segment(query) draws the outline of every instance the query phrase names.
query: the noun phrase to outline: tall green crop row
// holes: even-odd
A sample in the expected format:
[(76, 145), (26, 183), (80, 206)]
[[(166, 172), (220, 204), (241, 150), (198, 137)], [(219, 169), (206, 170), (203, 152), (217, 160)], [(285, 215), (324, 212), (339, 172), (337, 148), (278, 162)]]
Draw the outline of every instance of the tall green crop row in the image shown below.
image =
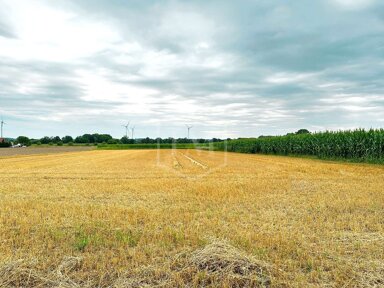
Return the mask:
[(333, 132), (329, 131), (310, 134), (305, 134), (246, 139), (232, 140), (226, 143), (222, 142), (216, 144), (216, 149), (221, 150), (225, 150), (233, 152), (270, 154), (283, 155), (302, 155), (315, 156), (320, 158), (335, 159), (340, 158), (358, 161), (379, 162), (384, 162), (384, 129), (370, 129), (372, 130), (356, 129), (358, 130), (339, 131)]

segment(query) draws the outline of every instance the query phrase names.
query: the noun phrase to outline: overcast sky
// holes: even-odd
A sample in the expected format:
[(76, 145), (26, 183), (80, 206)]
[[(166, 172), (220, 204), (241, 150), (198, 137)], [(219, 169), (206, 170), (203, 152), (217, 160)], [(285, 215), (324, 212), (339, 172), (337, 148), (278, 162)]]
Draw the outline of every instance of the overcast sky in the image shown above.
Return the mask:
[(53, 1), (15, 0), (0, 0), (0, 113), (5, 119), (4, 134), (9, 137), (24, 135), (32, 137), (75, 135), (98, 132), (120, 137), (125, 133), (121, 125), (130, 120), (136, 127), (135, 136), (186, 137), (186, 124), (193, 125), (190, 137), (233, 137), (283, 134), (302, 128), (312, 130), (384, 127), (384, 3), (378, 0), (246, 1), (201, 0), (193, 1), (57, 0)]

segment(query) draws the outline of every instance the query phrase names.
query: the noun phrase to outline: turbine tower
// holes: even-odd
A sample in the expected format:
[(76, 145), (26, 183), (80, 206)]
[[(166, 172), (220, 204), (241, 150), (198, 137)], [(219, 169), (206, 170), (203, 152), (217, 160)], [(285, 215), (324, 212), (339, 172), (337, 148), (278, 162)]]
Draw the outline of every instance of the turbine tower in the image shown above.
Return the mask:
[(191, 138), (190, 137), (190, 130), (193, 126), (186, 125), (188, 131), (188, 135), (187, 133), (188, 136), (187, 139)]
[(131, 139), (134, 139), (134, 133), (135, 127), (134, 125), (131, 129)]
[(121, 125), (124, 127), (125, 127), (126, 133), (125, 132), (125, 137), (128, 138), (128, 132), (130, 121), (127, 121), (129, 122), (125, 125)]
[(1, 123), (0, 121), (1, 125), (1, 136), (0, 137), (3, 138), (3, 125), (6, 124), (3, 120), (3, 118), (1, 118)]

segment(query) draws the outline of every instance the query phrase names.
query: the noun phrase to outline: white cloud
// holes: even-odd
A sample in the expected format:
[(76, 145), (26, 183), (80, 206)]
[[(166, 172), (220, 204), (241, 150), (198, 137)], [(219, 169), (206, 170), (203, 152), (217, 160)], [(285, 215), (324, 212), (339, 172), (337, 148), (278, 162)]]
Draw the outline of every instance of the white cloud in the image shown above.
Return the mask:
[(22, 0), (15, 1), (3, 0), (1, 4), (6, 6), (9, 10), (11, 22), (16, 38), (4, 38), (0, 37), (0, 56), (21, 60), (37, 60), (63, 62), (89, 56), (108, 47), (120, 39), (118, 34), (112, 28), (105, 24), (87, 19), (83, 19), (73, 12), (61, 10), (45, 5), (41, 1), (29, 0), (28, 1)]
[(347, 9), (355, 10), (358, 9), (366, 8), (374, 4), (375, 0), (331, 0), (340, 7)]
[(99, 75), (98, 71), (88, 71), (80, 70), (75, 72), (78, 77), (78, 81), (79, 85), (83, 90), (83, 94), (82, 99), (86, 101), (116, 102), (129, 102), (127, 103), (140, 102), (145, 103), (148, 99), (153, 98), (158, 91), (152, 89), (140, 87), (132, 85), (113, 82), (101, 73)]
[(265, 80), (266, 82), (274, 84), (279, 84), (292, 83), (305, 81), (311, 78), (316, 75), (313, 73), (294, 73), (280, 72), (266, 77)]
[(160, 23), (156, 29), (157, 36), (161, 38), (177, 40), (184, 40), (178, 44), (187, 48), (192, 44), (196, 45), (203, 42), (209, 43), (214, 38), (217, 28), (213, 20), (206, 17), (202, 11), (196, 12), (191, 10), (187, 11), (181, 7), (178, 7), (174, 9), (166, 10), (160, 19)]

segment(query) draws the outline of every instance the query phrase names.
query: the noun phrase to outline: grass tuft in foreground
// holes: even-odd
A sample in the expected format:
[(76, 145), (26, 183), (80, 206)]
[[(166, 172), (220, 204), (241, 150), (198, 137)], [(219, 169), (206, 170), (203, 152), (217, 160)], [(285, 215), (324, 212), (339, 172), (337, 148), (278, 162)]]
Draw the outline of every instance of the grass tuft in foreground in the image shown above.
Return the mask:
[[(216, 240), (204, 247), (191, 252), (185, 252), (164, 263), (130, 270), (120, 275), (109, 279), (108, 286), (116, 287), (182, 287), (191, 286), (205, 287), (209, 286), (244, 287), (269, 287), (271, 283), (269, 274), (270, 266), (248, 255), (223, 241)], [(47, 274), (38, 270), (36, 263), (28, 263), (21, 260), (0, 265), (0, 287), (19, 287), (23, 286), (38, 287), (92, 287), (97, 286), (95, 282), (89, 279), (84, 282), (79, 283), (72, 279), (73, 273), (80, 270), (83, 261), (83, 257), (65, 256), (58, 267)]]

